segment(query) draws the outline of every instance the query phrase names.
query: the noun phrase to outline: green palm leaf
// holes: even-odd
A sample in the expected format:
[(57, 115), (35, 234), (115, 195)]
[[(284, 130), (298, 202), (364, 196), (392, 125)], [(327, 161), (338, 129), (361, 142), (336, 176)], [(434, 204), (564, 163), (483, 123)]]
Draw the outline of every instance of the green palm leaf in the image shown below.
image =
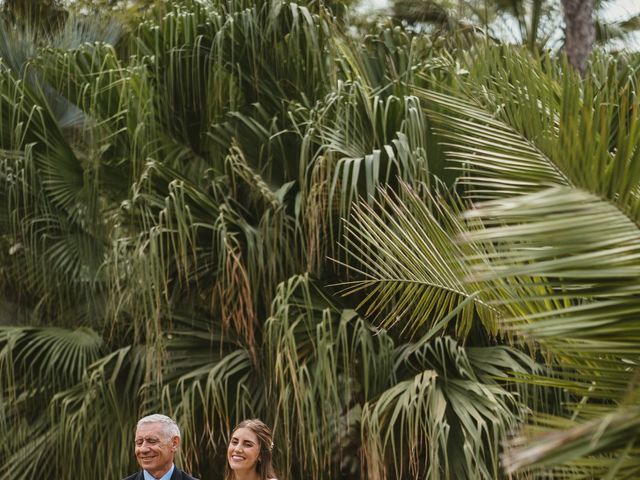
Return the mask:
[(435, 201), (430, 205), (422, 201), (417, 193), (405, 186), (402, 198), (387, 192), (380, 192), (382, 201), (372, 208), (363, 203), (356, 210), (353, 221), (347, 227), (347, 243), (345, 247), (358, 263), (351, 262), (352, 268), (364, 277), (345, 289), (344, 293), (353, 294), (363, 291), (366, 295), (361, 304), (367, 316), (378, 317), (382, 325), (388, 328), (401, 321), (402, 328), (414, 332), (427, 323), (433, 334), (441, 330), (446, 331), (446, 326), (434, 321), (443, 318), (450, 312), (457, 312), (457, 332), (464, 337), (468, 333), (474, 321), (474, 316), (478, 315), (489, 332), (496, 333), (496, 320), (501, 315), (480, 296), (480, 285), (465, 284), (464, 278), (469, 276), (471, 265), (460, 261), (467, 255), (471, 256), (475, 247), (471, 246), (466, 254), (454, 239), (463, 231), (463, 226), (452, 212)]
[[(578, 459), (604, 451), (611, 455), (598, 457), (598, 471), (614, 476), (616, 471), (634, 472), (637, 467), (635, 432), (625, 427), (637, 416), (622, 406), (638, 392), (636, 386), (639, 327), (637, 320), (636, 290), (638, 262), (637, 225), (611, 203), (579, 190), (559, 187), (507, 200), (490, 202), (468, 212), (467, 217), (480, 219), (484, 228), (468, 234), (467, 239), (474, 244), (490, 243), (495, 252), (487, 264), (478, 264), (472, 275), (475, 281), (484, 281), (490, 289), (495, 281), (521, 279), (517, 297), (505, 296), (500, 281), (500, 303), (511, 315), (504, 321), (520, 335), (531, 338), (553, 353), (560, 363), (558, 373), (563, 385), (581, 401), (566, 406), (574, 417), (592, 421), (567, 432), (558, 432), (544, 438), (545, 446), (532, 445), (515, 450), (504, 462), (513, 470), (525, 465), (545, 466), (566, 461), (566, 470), (578, 476), (581, 466), (589, 463)], [(546, 448), (557, 441), (557, 448)]]

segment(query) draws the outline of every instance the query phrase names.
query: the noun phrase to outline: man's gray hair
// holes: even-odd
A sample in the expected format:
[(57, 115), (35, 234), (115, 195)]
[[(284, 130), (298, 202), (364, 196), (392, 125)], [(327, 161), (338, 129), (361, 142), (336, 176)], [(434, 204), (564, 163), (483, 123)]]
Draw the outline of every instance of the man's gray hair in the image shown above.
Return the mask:
[(137, 422), (137, 427), (144, 424), (162, 424), (162, 431), (168, 438), (172, 438), (176, 436), (181, 438), (180, 430), (175, 421), (171, 418), (165, 415), (159, 414), (154, 414), (143, 417)]

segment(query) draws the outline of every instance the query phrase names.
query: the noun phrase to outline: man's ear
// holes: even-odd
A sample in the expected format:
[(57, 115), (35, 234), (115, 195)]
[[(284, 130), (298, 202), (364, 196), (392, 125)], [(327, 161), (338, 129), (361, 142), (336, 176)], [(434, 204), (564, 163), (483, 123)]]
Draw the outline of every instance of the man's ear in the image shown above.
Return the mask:
[(178, 436), (173, 436), (171, 440), (171, 447), (174, 452), (179, 448), (181, 442), (181, 438)]

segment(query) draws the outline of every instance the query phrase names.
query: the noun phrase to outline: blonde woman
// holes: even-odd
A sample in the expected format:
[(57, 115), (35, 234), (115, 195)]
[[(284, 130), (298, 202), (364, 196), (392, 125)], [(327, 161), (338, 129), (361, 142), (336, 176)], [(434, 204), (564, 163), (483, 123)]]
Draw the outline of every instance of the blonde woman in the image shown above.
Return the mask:
[(227, 452), (227, 465), (224, 480), (277, 480), (272, 461), (273, 439), (271, 430), (259, 419), (248, 419), (239, 423), (232, 432)]

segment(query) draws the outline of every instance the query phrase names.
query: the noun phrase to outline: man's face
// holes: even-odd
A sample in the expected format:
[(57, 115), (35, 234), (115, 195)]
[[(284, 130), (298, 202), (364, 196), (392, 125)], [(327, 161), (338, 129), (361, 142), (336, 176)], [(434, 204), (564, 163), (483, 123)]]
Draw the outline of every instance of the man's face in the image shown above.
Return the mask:
[(140, 466), (156, 478), (160, 478), (164, 474), (170, 469), (173, 462), (176, 451), (180, 443), (180, 438), (177, 436), (170, 438), (162, 431), (163, 425), (159, 423), (151, 423), (138, 426), (135, 437), (135, 454)]

